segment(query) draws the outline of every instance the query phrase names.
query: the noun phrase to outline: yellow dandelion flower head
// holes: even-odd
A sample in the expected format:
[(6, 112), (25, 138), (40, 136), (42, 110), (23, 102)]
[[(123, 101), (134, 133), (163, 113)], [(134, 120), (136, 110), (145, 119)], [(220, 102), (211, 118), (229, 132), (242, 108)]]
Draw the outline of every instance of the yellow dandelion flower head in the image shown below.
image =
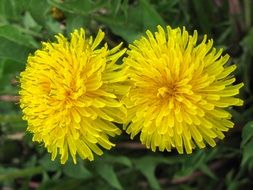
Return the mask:
[(129, 92), (123, 101), (129, 109), (128, 114), (129, 123), (125, 126), (127, 133), (131, 134), (131, 138), (140, 133), (140, 141), (153, 151), (157, 148), (161, 151), (165, 150), (170, 151), (175, 147), (180, 154), (185, 152), (189, 154), (195, 147), (204, 148), (206, 143), (212, 146), (216, 145), (215, 138), (224, 139), (224, 132), (233, 127), (233, 122), (231, 122), (231, 115), (226, 108), (230, 106), (241, 106), (243, 101), (235, 97), (238, 93), (243, 84), (232, 85), (236, 79), (231, 73), (236, 69), (235, 65), (225, 66), (229, 58), (229, 55), (222, 56), (222, 50), (217, 51), (213, 46), (213, 40), (207, 40), (206, 34), (200, 43), (197, 42), (197, 31), (194, 31), (193, 35), (189, 35), (185, 28), (181, 29), (179, 28), (173, 29), (167, 25), (166, 31), (160, 26), (158, 26), (158, 31), (153, 34), (149, 31), (146, 32), (147, 36), (135, 41), (129, 47), (128, 56), (122, 61), (129, 66), (129, 76), (132, 86)]
[(122, 43), (110, 50), (106, 44), (99, 48), (98, 47), (104, 37), (104, 33), (100, 29), (95, 39), (85, 37), (85, 30), (81, 28), (80, 30), (76, 30), (71, 34), (70, 41), (61, 34), (56, 35), (57, 41), (52, 43), (48, 42), (42, 42), (42, 48), (28, 57), (26, 69), (21, 73), (20, 78), (21, 88), (20, 92), (21, 98), (20, 103), (24, 115), (23, 117), (28, 123), (28, 129), (33, 135), (33, 141), (42, 142), (51, 154), (53, 160), (60, 154), (61, 163), (65, 163), (68, 159), (69, 152), (72, 157), (75, 164), (77, 154), (83, 159), (94, 160), (94, 154), (100, 155), (103, 153), (100, 146), (109, 149), (115, 145), (109, 141), (109, 136), (119, 135), (121, 131), (113, 122), (122, 123), (126, 118), (126, 110), (118, 98), (125, 94), (128, 88), (124, 83), (126, 76), (126, 70), (115, 62), (125, 53), (125, 49), (120, 50)]

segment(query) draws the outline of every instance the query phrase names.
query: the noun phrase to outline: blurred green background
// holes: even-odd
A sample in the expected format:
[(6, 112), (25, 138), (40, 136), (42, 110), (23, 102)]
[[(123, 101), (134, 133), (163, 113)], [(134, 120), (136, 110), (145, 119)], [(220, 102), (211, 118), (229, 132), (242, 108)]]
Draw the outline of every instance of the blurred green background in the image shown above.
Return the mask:
[[(0, 189), (7, 190), (25, 189), (54, 190), (77, 190), (81, 189), (94, 190), (143, 190), (153, 189), (176, 190), (222, 190), (253, 189), (253, 82), (251, 73), (253, 64), (253, 0), (108, 0), (0, 0)], [(168, 25), (174, 27), (185, 26), (191, 34), (195, 28), (201, 37), (205, 34), (214, 39), (215, 48), (223, 48), (231, 57), (230, 61), (237, 64), (238, 68), (235, 74), (238, 82), (245, 83), (240, 95), (245, 101), (244, 106), (239, 108), (231, 108), (235, 127), (227, 133), (225, 140), (219, 142), (215, 148), (207, 148), (203, 150), (196, 150), (192, 155), (178, 155), (176, 151), (170, 152), (158, 152), (154, 153), (146, 149), (139, 143), (138, 138), (132, 142), (125, 133), (113, 141), (118, 145), (110, 151), (106, 151), (102, 157), (96, 157), (95, 162), (83, 161), (79, 160), (77, 166), (70, 162), (65, 165), (60, 165), (58, 160), (54, 162), (50, 161), (50, 156), (40, 144), (32, 143), (30, 134), (26, 132), (26, 122), (22, 121), (22, 117), (18, 101), (18, 76), (20, 71), (24, 70), (27, 56), (41, 46), (40, 41), (53, 41), (56, 33), (63, 33), (67, 35), (75, 28), (84, 27), (90, 35), (95, 35), (100, 27), (106, 32), (105, 41), (112, 47), (124, 40), (125, 46), (144, 33), (147, 28), (154, 32), (158, 24), (163, 26)]]

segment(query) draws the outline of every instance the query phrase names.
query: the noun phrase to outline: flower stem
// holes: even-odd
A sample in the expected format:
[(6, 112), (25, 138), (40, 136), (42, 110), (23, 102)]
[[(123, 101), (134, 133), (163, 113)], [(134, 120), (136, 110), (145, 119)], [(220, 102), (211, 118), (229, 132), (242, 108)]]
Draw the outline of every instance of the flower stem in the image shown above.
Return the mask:
[(22, 177), (26, 177), (33, 176), (33, 175), (41, 173), (43, 170), (44, 169), (40, 166), (36, 167), (35, 167), (23, 169), (7, 172), (3, 174), (0, 174), (0, 182), (7, 180), (12, 180), (16, 178)]

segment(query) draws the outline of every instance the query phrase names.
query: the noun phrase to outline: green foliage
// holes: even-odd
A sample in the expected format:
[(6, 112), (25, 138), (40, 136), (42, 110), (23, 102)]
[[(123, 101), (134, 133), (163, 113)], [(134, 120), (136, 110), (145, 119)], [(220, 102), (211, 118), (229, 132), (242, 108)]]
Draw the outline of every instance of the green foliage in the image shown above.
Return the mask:
[(113, 165), (112, 165), (108, 163), (99, 162), (97, 163), (95, 168), (99, 176), (100, 176), (109, 184), (113, 187), (120, 190), (123, 189), (116, 174), (116, 173), (113, 168)]
[(82, 163), (83, 162), (78, 162), (78, 164), (74, 165), (73, 163), (69, 162), (67, 164), (63, 166), (63, 172), (66, 176), (78, 179), (86, 179), (91, 177), (92, 175), (84, 166)]
[(146, 177), (151, 188), (156, 189), (161, 189), (161, 188), (157, 179), (155, 175), (155, 170), (159, 163), (160, 164), (166, 164), (168, 165), (173, 163), (176, 161), (169, 158), (160, 157), (148, 156), (144, 156), (140, 158), (135, 160), (136, 169), (139, 171)]
[(250, 150), (252, 150), (253, 142), (253, 122), (250, 122), (245, 125), (243, 130), (242, 133), (242, 140), (241, 144), (242, 152), (242, 160), (241, 165), (243, 166), (247, 165), (251, 168), (252, 168), (253, 160), (253, 151)]
[(105, 16), (96, 17), (96, 19), (100, 21), (104, 24), (108, 26), (112, 31), (114, 33), (120, 36), (125, 40), (128, 42), (131, 42), (138, 38), (142, 34), (148, 29), (150, 30), (154, 30), (158, 24), (162, 25), (166, 25), (165, 24), (162, 18), (148, 2), (144, 0), (140, 0), (135, 6), (130, 6), (124, 7), (124, 9), (120, 11), (113, 15), (109, 14)]
[[(205, 189), (227, 189), (231, 190), (244, 189), (252, 189), (253, 155), (253, 80), (252, 76), (253, 64), (253, 4), (251, 0), (235, 1), (208, 0), (204, 1), (192, 0), (87, 0), (49, 0), (45, 1), (25, 0), (0, 0), (0, 164), (0, 188), (20, 189), (59, 190), (85, 189), (104, 190), (109, 190), (170, 189), (190, 190)], [(18, 75), (25, 67), (27, 56), (41, 46), (41, 41), (53, 41), (55, 34), (59, 32), (67, 34), (76, 28), (84, 27), (89, 34), (95, 35), (99, 28), (103, 28), (107, 34), (105, 40), (111, 47), (123, 40), (126, 47), (128, 42), (132, 42), (147, 30), (155, 31), (158, 24), (164, 26), (168, 24), (173, 27), (184, 26), (190, 31), (197, 29), (200, 36), (206, 33), (214, 40), (216, 48), (222, 47), (231, 57), (231, 62), (235, 62), (238, 67), (236, 74), (238, 82), (244, 81), (245, 87), (241, 92), (241, 97), (246, 101), (243, 107), (232, 110), (235, 128), (226, 134), (226, 139), (217, 143), (217, 147), (194, 151), (192, 155), (179, 155), (175, 152), (151, 152), (140, 147), (138, 140), (131, 142), (125, 134), (118, 139), (118, 143), (129, 142), (133, 145), (126, 148), (118, 146), (93, 162), (78, 160), (78, 165), (68, 161), (66, 165), (61, 165), (58, 160), (52, 161), (42, 146), (32, 142), (31, 134), (26, 133), (26, 124), (22, 119), (17, 99), (19, 86), (18, 81)]]

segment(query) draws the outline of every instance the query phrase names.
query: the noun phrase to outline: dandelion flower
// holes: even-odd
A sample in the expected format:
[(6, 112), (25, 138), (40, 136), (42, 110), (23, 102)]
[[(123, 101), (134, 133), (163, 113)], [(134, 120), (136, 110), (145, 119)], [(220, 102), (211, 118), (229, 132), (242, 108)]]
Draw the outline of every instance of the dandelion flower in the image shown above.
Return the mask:
[(23, 119), (28, 121), (28, 129), (33, 135), (33, 141), (44, 143), (45, 146), (52, 156), (53, 161), (59, 153), (62, 165), (68, 160), (69, 152), (72, 157), (75, 164), (77, 154), (83, 159), (94, 160), (94, 153), (101, 156), (102, 152), (101, 147), (109, 149), (115, 145), (109, 141), (109, 136), (119, 135), (121, 131), (113, 122), (122, 123), (126, 118), (126, 110), (118, 98), (127, 92), (128, 87), (124, 83), (126, 76), (126, 70), (115, 62), (125, 53), (125, 49), (120, 50), (121, 44), (110, 50), (105, 43), (100, 49), (98, 46), (104, 37), (104, 33), (100, 29), (94, 41), (92, 37), (86, 39), (84, 28), (73, 32), (69, 41), (61, 34), (56, 35), (57, 42), (43, 42), (41, 49), (28, 57), (26, 69), (21, 73), (20, 78), (21, 88), (20, 92), (21, 98), (20, 103), (24, 115)]
[(127, 133), (131, 134), (131, 138), (140, 133), (140, 141), (153, 151), (157, 148), (161, 151), (165, 150), (170, 151), (175, 148), (181, 154), (185, 152), (190, 154), (195, 147), (204, 148), (208, 144), (212, 147), (216, 145), (215, 138), (224, 139), (224, 133), (234, 126), (231, 120), (231, 115), (227, 109), (231, 106), (241, 106), (244, 102), (235, 96), (243, 85), (242, 83), (234, 85), (236, 79), (231, 73), (236, 69), (236, 65), (226, 65), (230, 55), (222, 55), (222, 50), (217, 51), (213, 46), (213, 40), (207, 40), (206, 34), (200, 43), (197, 43), (197, 31), (194, 31), (193, 35), (189, 35), (185, 28), (181, 30), (180, 28), (172, 29), (167, 25), (166, 32), (161, 26), (157, 26), (158, 31), (153, 34), (149, 31), (146, 32), (147, 36), (135, 41), (129, 48), (128, 55), (123, 61), (129, 68), (129, 78), (132, 84), (130, 91), (123, 100), (128, 109), (128, 119), (129, 123), (125, 126)]

